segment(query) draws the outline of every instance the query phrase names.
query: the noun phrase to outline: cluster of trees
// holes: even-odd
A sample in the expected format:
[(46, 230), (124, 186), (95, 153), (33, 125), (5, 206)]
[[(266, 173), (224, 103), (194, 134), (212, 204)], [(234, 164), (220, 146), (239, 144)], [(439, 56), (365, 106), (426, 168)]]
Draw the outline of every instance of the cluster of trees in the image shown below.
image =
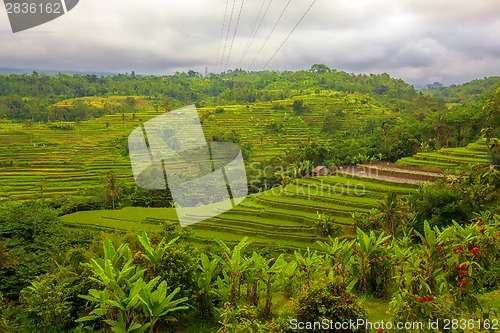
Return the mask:
[(57, 210), (57, 214), (60, 216), (80, 211), (84, 211), (106, 209), (117, 209), (128, 206), (139, 207), (165, 207), (163, 208), (173, 207), (174, 203), (170, 190), (166, 189), (149, 190), (133, 185), (127, 184), (117, 178), (113, 172), (108, 172), (102, 176), (104, 185), (100, 187), (84, 189), (81, 193), (83, 197), (79, 198), (47, 199), (46, 202), (49, 206)]
[(366, 231), (375, 230), (383, 230), (394, 237), (410, 233), (414, 230), (423, 234), (425, 222), (432, 228), (436, 227), (445, 228), (454, 224), (465, 225), (472, 219), (479, 217), (483, 220), (490, 220), (492, 215), (500, 214), (500, 209), (498, 205), (500, 201), (500, 169), (496, 166), (483, 166), (469, 165), (452, 173), (447, 174), (444, 180), (439, 180), (433, 183), (423, 183), (417, 192), (405, 200), (399, 199), (394, 191), (387, 194), (386, 199), (368, 213), (353, 213), (356, 227)]
[(102, 116), (106, 113), (117, 113), (116, 107), (106, 110), (92, 105), (83, 100), (77, 100), (70, 106), (60, 106), (54, 105), (55, 99), (39, 98), (29, 99), (16, 96), (10, 96), (6, 97), (0, 97), (0, 118), (4, 118), (17, 121), (47, 122), (47, 123), (59, 121), (67, 122), (80, 120), (81, 121), (93, 118), (97, 118)]
[[(377, 160), (395, 161), (402, 157), (411, 156), (420, 151), (432, 151), (442, 148), (464, 146), (479, 139), (481, 136), (491, 140), (492, 161), (498, 155), (499, 147), (495, 139), (499, 134), (498, 111), (499, 87), (491, 87), (479, 95), (462, 96), (461, 104), (446, 104), (444, 99), (417, 95), (411, 101), (402, 99), (394, 100), (369, 96), (360, 100), (350, 100), (347, 94), (342, 98), (348, 103), (383, 105), (395, 111), (393, 115), (380, 115), (376, 117), (370, 117), (368, 112), (366, 119), (357, 120), (353, 115), (347, 115), (342, 106), (329, 106), (324, 110), (322, 130), (328, 140), (319, 140), (317, 136), (311, 136), (297, 147), (288, 151), (280, 158), (274, 157), (268, 164), (291, 163), (303, 160), (311, 160), (317, 165), (352, 165)], [(268, 124), (266, 130), (270, 133), (286, 133), (287, 119), (281, 121), (274, 120)], [(303, 103), (298, 97), (294, 101), (295, 109), (302, 115), (308, 116)], [(274, 109), (280, 109), (284, 104), (275, 104)], [(311, 107), (318, 108), (313, 103)]]
[(7, 96), (5, 97), (0, 97), (0, 119), (7, 119), (15, 121), (28, 121), (40, 123), (65, 122), (77, 122), (101, 117), (107, 114), (112, 114), (121, 113), (123, 118), (125, 113), (133, 113), (134, 118), (137, 107), (137, 101), (132, 97), (128, 97), (120, 103), (114, 104), (109, 104), (104, 100), (97, 106), (84, 99), (76, 99), (71, 101), (71, 104), (55, 104), (59, 99), (48, 98), (44, 97), (36, 98), (24, 98), (17, 96)]
[(125, 96), (137, 95), (157, 97), (161, 96), (183, 104), (196, 102), (203, 104), (251, 103), (257, 101), (269, 101), (293, 97), (308, 89), (319, 90), (323, 89), (368, 94), (376, 96), (384, 96), (388, 99), (411, 99), (420, 95), (415, 89), (401, 80), (393, 79), (387, 74), (358, 75), (329, 69), (317, 70), (318, 66), (328, 68), (324, 65), (314, 65), (311, 69), (294, 72), (288, 71), (282, 72), (272, 71), (249, 72), (242, 70), (232, 70), (219, 74), (211, 74), (207, 77), (186, 73), (177, 73), (171, 76), (144, 76), (132, 74), (120, 74), (109, 76), (57, 74), (59, 75), (22, 74), (0, 75), (0, 96), (18, 96), (34, 98), (44, 98), (63, 99), (96, 96), (118, 95)]
[(424, 94), (436, 97), (442, 97), (448, 99), (452, 103), (459, 103), (472, 99), (477, 101), (481, 101), (481, 95), (492, 88), (500, 82), (500, 76), (494, 76), (492, 77), (475, 80), (459, 85), (452, 84), (452, 85), (446, 87), (441, 84), (437, 83), (433, 85), (428, 85), (427, 89), (423, 90)]

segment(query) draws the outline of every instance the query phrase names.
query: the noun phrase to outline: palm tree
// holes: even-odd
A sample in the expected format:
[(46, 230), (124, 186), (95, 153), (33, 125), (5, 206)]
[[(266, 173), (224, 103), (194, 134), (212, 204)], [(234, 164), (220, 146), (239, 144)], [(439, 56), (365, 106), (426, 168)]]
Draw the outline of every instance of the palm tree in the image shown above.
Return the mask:
[(446, 137), (446, 133), (449, 129), (447, 125), (443, 116), (441, 115), (441, 116), (437, 117), (432, 125), (433, 128), (436, 134), (436, 142), (437, 148), (441, 148), (442, 144), (442, 141), (444, 141), (444, 137)]
[(496, 90), (495, 96), (488, 100), (483, 107), (482, 111), (486, 116), (486, 121), (489, 127), (492, 127), (493, 135), (498, 134), (498, 130), (500, 129), (500, 85)]
[(313, 169), (314, 169), (314, 165), (312, 161), (308, 160), (304, 160), (306, 161), (302, 161), (301, 164), (302, 171), (301, 173), (305, 176), (310, 176)]
[(110, 171), (105, 175), (104, 179), (106, 183), (106, 190), (107, 194), (112, 200), (112, 207), (114, 211), (115, 209), (115, 198), (119, 197), (119, 187), (117, 184), (116, 177), (114, 173), (115, 172)]
[(379, 203), (378, 208), (377, 206), (379, 212), (371, 217), (370, 220), (377, 220), (384, 231), (389, 234), (394, 238), (395, 238), (400, 227), (404, 225), (405, 221), (408, 217), (408, 214), (405, 210), (400, 204), (397, 198), (397, 194), (392, 191), (387, 193), (385, 201)]

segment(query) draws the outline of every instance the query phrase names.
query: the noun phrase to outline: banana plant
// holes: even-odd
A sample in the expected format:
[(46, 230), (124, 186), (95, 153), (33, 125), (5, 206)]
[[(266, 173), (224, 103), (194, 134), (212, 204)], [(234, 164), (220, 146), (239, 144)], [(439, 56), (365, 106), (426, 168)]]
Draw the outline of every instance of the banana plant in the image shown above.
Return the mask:
[(242, 256), (241, 251), (251, 243), (248, 239), (248, 237), (244, 237), (232, 250), (221, 240), (216, 240), (223, 250), (223, 258), (220, 260), (223, 265), (223, 279), (218, 279), (217, 283), (220, 288), (220, 293), (223, 299), (224, 299), (227, 294), (228, 302), (233, 306), (235, 306), (241, 295), (241, 285), (244, 280), (243, 275), (245, 268), (246, 259)]
[(134, 264), (128, 244), (121, 244), (116, 251), (110, 240), (106, 239), (104, 243), (104, 258), (92, 259), (91, 258), (90, 263), (85, 263), (82, 265), (89, 267), (95, 276), (90, 278), (91, 280), (111, 290), (116, 297), (126, 297), (125, 293), (122, 287), (127, 288), (134, 282), (143, 276), (146, 269), (138, 269)]
[[(362, 290), (366, 291), (369, 275), (375, 276), (373, 262), (387, 259), (383, 256), (387, 254), (386, 248), (390, 243), (391, 235), (385, 235), (383, 232), (377, 237), (374, 232), (366, 233), (358, 228), (357, 230), (357, 238), (355, 244), (355, 255), (353, 256), (353, 260), (357, 267), (357, 271), (359, 275), (358, 291)], [(376, 276), (375, 279), (379, 279), (383, 276)]]
[(347, 282), (350, 276), (352, 276), (352, 271), (349, 264), (354, 253), (354, 240), (348, 241), (347, 239), (339, 240), (339, 238), (333, 238), (329, 236), (329, 242), (317, 241), (318, 245), (326, 251), (326, 262), (328, 267), (326, 275), (332, 275), (342, 283), (347, 286)]
[(212, 306), (211, 295), (216, 294), (213, 288), (214, 283), (221, 270), (219, 258), (215, 258), (210, 261), (208, 257), (205, 253), (201, 253), (200, 258), (200, 262), (196, 275), (196, 279), (198, 290), (198, 296), (197, 298), (199, 314), (201, 319), (206, 318), (207, 313), (211, 311)]
[(263, 317), (269, 317), (271, 313), (272, 297), (273, 295), (282, 284), (283, 279), (281, 278), (283, 269), (288, 263), (284, 260), (284, 256), (285, 255), (281, 254), (269, 268), (267, 264), (262, 266), (262, 277), (266, 287), (266, 293), (264, 310)]
[(424, 258), (421, 250), (411, 250), (406, 253), (396, 250), (397, 255), (405, 257), (404, 262), (399, 263), (400, 274), (395, 274), (394, 277), (399, 288), (392, 296), (390, 303), (389, 312), (395, 320), (416, 320), (429, 318), (436, 309), (438, 303), (432, 302), (435, 297), (439, 297), (450, 290), (449, 285), (443, 280), (438, 280), (434, 287), (428, 283), (428, 277), (425, 269), (422, 268), (426, 266), (427, 259)]
[(179, 287), (175, 288), (171, 293), (167, 295), (167, 285), (166, 281), (162, 281), (153, 292), (154, 287), (160, 279), (158, 276), (147, 284), (142, 280), (137, 283), (139, 286), (139, 299), (141, 302), (141, 307), (144, 315), (147, 319), (150, 326), (150, 332), (158, 332), (155, 328), (156, 323), (160, 318), (165, 317), (164, 319), (168, 321), (176, 321), (175, 317), (168, 315), (175, 311), (188, 309), (188, 306), (179, 304), (185, 303), (189, 298), (185, 297), (179, 299), (173, 300), (176, 294), (180, 291)]
[(283, 283), (283, 287), (285, 292), (288, 297), (293, 297), (294, 295), (294, 291), (298, 288), (299, 284), (297, 277), (297, 269), (298, 265), (296, 261), (294, 260), (293, 260), (283, 267), (282, 273)]
[(247, 260), (245, 264), (246, 268), (243, 272), (244, 280), (246, 284), (247, 297), (246, 298), (248, 306), (257, 306), (259, 301), (260, 291), (260, 286), (258, 285), (262, 283), (263, 271), (268, 265), (270, 261), (253, 251), (252, 257)]
[(144, 323), (144, 325), (137, 321), (133, 320), (137, 315), (140, 301), (139, 294), (142, 280), (142, 276), (134, 281), (129, 280), (124, 284), (130, 286), (130, 290), (127, 291), (114, 281), (101, 290), (89, 289), (89, 295), (78, 295), (82, 298), (97, 304), (96, 308), (88, 315), (77, 320), (77, 322), (89, 321), (99, 318), (103, 318), (103, 322), (111, 326), (112, 331), (117, 333), (128, 332), (140, 333), (144, 332), (152, 324)]
[(408, 243), (409, 239), (393, 239), (392, 242), (393, 264), (393, 279), (403, 279), (404, 273), (404, 268), (406, 263), (407, 263), (412, 252), (413, 251), (411, 243)]
[(316, 252), (318, 251), (311, 252), (308, 247), (306, 251), (303, 256), (300, 252), (296, 251), (295, 253), (295, 260), (297, 263), (297, 269), (300, 277), (306, 281), (305, 286), (310, 287), (309, 281), (311, 281), (314, 273), (320, 271), (319, 266), (323, 265), (324, 257)]
[(84, 264), (89, 267), (94, 275), (91, 279), (101, 285), (101, 289), (90, 289), (88, 295), (78, 295), (82, 298), (96, 304), (95, 308), (88, 315), (77, 320), (79, 322), (89, 321), (101, 318), (105, 329), (105, 323), (114, 333), (132, 333), (157, 332), (156, 324), (160, 317), (168, 321), (176, 319), (167, 315), (175, 311), (188, 308), (179, 304), (186, 302), (187, 298), (172, 300), (179, 291), (178, 287), (167, 296), (167, 286), (165, 281), (160, 283), (160, 276), (146, 282), (144, 279), (146, 270), (133, 264), (133, 259), (127, 244), (121, 244), (116, 251), (110, 240), (105, 240), (104, 245), (104, 259), (91, 259), (90, 263)]
[[(153, 324), (146, 322), (140, 322), (133, 319), (138, 311), (140, 300), (139, 295), (143, 282), (142, 278), (133, 283), (127, 297), (111, 299), (109, 297), (105, 302), (107, 307), (116, 310), (116, 318), (105, 319), (104, 322), (110, 326), (111, 326), (113, 332), (119, 333), (126, 332), (143, 333)], [(108, 290), (102, 290), (101, 293), (106, 293)]]
[(157, 274), (162, 259), (169, 247), (176, 242), (179, 238), (179, 236), (171, 240), (167, 244), (163, 238), (155, 248), (152, 244), (146, 232), (143, 232), (138, 238), (145, 252), (140, 256), (146, 259), (149, 263), (151, 268), (151, 275), (153, 276)]

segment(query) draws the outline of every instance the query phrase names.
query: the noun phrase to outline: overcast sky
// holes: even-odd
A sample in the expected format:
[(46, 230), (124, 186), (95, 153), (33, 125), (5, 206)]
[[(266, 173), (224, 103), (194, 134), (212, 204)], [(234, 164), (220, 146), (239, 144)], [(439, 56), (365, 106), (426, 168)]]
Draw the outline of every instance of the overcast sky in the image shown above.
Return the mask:
[[(144, 74), (170, 74), (191, 69), (204, 73), (207, 66), (209, 72), (217, 72), (238, 67), (248, 70), (260, 70), (268, 62), (311, 4), (313, 0), (292, 0), (265, 46), (265, 41), (289, 0), (263, 0), (248, 0), (244, 1), (234, 40), (233, 36), (242, 0), (147, 0), (82, 0), (75, 8), (62, 17), (36, 28), (13, 34), (5, 10), (0, 7), (0, 67), (110, 72), (134, 72)], [(460, 83), (487, 76), (500, 75), (500, 0), (317, 0), (295, 31), (265, 68), (276, 70), (290, 70), (307, 69), (317, 62), (339, 70), (357, 73), (386, 73), (414, 84), (423, 84), (438, 81), (445, 84)], [(252, 30), (269, 3), (269, 8), (252, 42)], [(226, 21), (222, 19), (228, 2)], [(231, 28), (227, 31), (232, 11)]]

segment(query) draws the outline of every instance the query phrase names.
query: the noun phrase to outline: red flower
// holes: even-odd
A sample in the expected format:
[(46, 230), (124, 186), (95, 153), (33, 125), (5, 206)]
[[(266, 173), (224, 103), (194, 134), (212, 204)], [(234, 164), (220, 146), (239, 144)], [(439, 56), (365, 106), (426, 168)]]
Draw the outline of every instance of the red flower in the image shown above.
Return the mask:
[(475, 254), (479, 252), (479, 248), (477, 247), (475, 247), (471, 249), (470, 252), (471, 253)]
[(420, 303), (422, 303), (426, 301), (426, 298), (422, 297), (419, 297), (417, 301)]
[(483, 229), (479, 230), (480, 233), (484, 233), (485, 232), (485, 228), (481, 228)]
[(432, 301), (434, 298), (434, 296), (429, 296), (425, 299), (428, 301)]
[(468, 267), (467, 263), (463, 263), (460, 267), (460, 269), (466, 269)]
[(457, 283), (457, 286), (468, 286), (469, 283), (466, 281), (461, 281)]
[(458, 254), (463, 252), (462, 249), (457, 248), (453, 250), (456, 252), (454, 253)]
[(479, 226), (485, 225), (484, 224), (484, 222), (482, 221), (480, 221), (476, 224)]
[(382, 328), (380, 328), (376, 331), (379, 333), (383, 332), (385, 330)]
[(459, 275), (462, 277), (467, 277), (468, 276), (468, 272), (466, 271), (459, 271)]

